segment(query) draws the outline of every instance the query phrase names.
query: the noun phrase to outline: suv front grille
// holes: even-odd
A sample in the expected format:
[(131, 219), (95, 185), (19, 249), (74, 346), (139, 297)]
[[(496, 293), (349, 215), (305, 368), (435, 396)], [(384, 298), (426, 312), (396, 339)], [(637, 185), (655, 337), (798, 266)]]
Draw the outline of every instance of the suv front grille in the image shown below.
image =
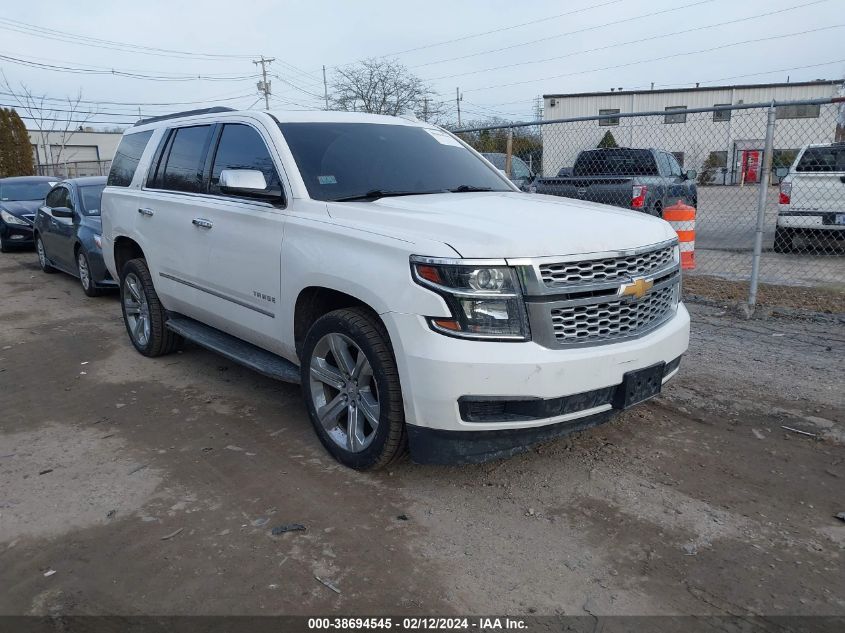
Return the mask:
[(556, 287), (566, 285), (598, 283), (624, 279), (630, 277), (644, 276), (666, 267), (673, 261), (675, 246), (671, 245), (660, 249), (628, 256), (591, 260), (545, 264), (539, 266), (540, 273), (543, 283), (548, 287)]
[(670, 317), (674, 310), (676, 293), (678, 286), (674, 284), (648, 293), (638, 301), (619, 300), (607, 301), (593, 304), (555, 308), (551, 309), (551, 320), (555, 338), (559, 344), (588, 343), (599, 343), (614, 339), (634, 336), (655, 327)]

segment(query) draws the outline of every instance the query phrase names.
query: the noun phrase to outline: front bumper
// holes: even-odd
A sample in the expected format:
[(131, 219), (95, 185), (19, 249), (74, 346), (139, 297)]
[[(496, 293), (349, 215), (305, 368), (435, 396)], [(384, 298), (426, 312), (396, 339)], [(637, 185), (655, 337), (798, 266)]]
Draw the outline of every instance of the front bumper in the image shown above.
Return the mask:
[(516, 343), (472, 341), (450, 338), (432, 331), (421, 316), (388, 312), (382, 315), (395, 350), (403, 392), (406, 421), (414, 454), (413, 440), (425, 429), (476, 435), (478, 432), (533, 429), (572, 421), (611, 411), (612, 404), (606, 403), (570, 412), (563, 406), (551, 417), (521, 419), (517, 415), (497, 421), (466, 421), (462, 415), (460, 401), (469, 398), (487, 398), (561, 400), (565, 397), (606, 389), (621, 384), (626, 373), (661, 363), (671, 363), (687, 350), (689, 338), (689, 314), (681, 303), (675, 315), (655, 330), (639, 338), (609, 344), (568, 349), (549, 349), (532, 342)]
[(0, 220), (0, 235), (6, 243), (10, 245), (31, 246), (34, 244), (33, 233), (33, 229), (31, 225), (16, 225), (8, 224)]

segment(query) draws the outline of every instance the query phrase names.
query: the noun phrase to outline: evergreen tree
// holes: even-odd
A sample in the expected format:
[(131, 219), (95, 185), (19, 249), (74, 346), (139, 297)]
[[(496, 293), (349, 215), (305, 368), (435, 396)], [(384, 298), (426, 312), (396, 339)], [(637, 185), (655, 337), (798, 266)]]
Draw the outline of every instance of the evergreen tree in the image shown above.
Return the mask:
[(29, 134), (25, 124), (16, 111), (12, 108), (10, 116), (12, 131), (14, 139), (16, 153), (16, 167), (17, 175), (35, 175), (35, 169), (32, 145)]
[(22, 120), (14, 109), (0, 108), (0, 177), (33, 175), (35, 170), (33, 162), (32, 149), (28, 133)]
[(615, 139), (610, 130), (608, 130), (604, 135), (597, 146), (597, 148), (615, 148), (619, 147)]

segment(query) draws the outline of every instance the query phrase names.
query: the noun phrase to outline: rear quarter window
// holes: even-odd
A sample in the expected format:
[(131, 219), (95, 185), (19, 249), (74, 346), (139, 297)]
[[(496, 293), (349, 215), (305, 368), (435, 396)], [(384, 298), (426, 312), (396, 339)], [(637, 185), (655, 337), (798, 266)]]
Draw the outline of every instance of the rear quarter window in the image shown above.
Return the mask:
[(124, 135), (115, 154), (107, 180), (107, 186), (128, 187), (131, 183), (143, 153), (152, 135), (153, 130)]
[(840, 148), (834, 147), (812, 147), (807, 149), (802, 156), (796, 168), (797, 172), (836, 172), (845, 171), (845, 146)]

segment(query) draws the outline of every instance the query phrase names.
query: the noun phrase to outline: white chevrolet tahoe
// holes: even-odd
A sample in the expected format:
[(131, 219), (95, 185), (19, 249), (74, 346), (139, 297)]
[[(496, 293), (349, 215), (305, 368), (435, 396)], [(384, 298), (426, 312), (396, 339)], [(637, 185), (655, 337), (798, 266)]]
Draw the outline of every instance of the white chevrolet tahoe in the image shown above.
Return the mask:
[(466, 463), (515, 454), (534, 443), (598, 424), (617, 411), (651, 398), (676, 374), (689, 337), (689, 315), (680, 300), (681, 276), (676, 235), (666, 222), (643, 214), (577, 200), (521, 193), (494, 166), (452, 134), (423, 122), (383, 116), (328, 112), (246, 112), (215, 108), (142, 121), (126, 132), (115, 157), (102, 201), (104, 256), (111, 274), (120, 282), (122, 312), (131, 342), (142, 355), (155, 356), (173, 352), (185, 338), (272, 377), (300, 383), (313, 426), (326, 449), (340, 462), (356, 469), (382, 468), (409, 448), (413, 460), (423, 463)]
[[(844, 244), (845, 235), (845, 143), (808, 145), (802, 148), (780, 184), (778, 215), (774, 246), (775, 252), (813, 252)], [(796, 238), (805, 238), (803, 247), (796, 244)], [(815, 238), (808, 243), (807, 238)]]

